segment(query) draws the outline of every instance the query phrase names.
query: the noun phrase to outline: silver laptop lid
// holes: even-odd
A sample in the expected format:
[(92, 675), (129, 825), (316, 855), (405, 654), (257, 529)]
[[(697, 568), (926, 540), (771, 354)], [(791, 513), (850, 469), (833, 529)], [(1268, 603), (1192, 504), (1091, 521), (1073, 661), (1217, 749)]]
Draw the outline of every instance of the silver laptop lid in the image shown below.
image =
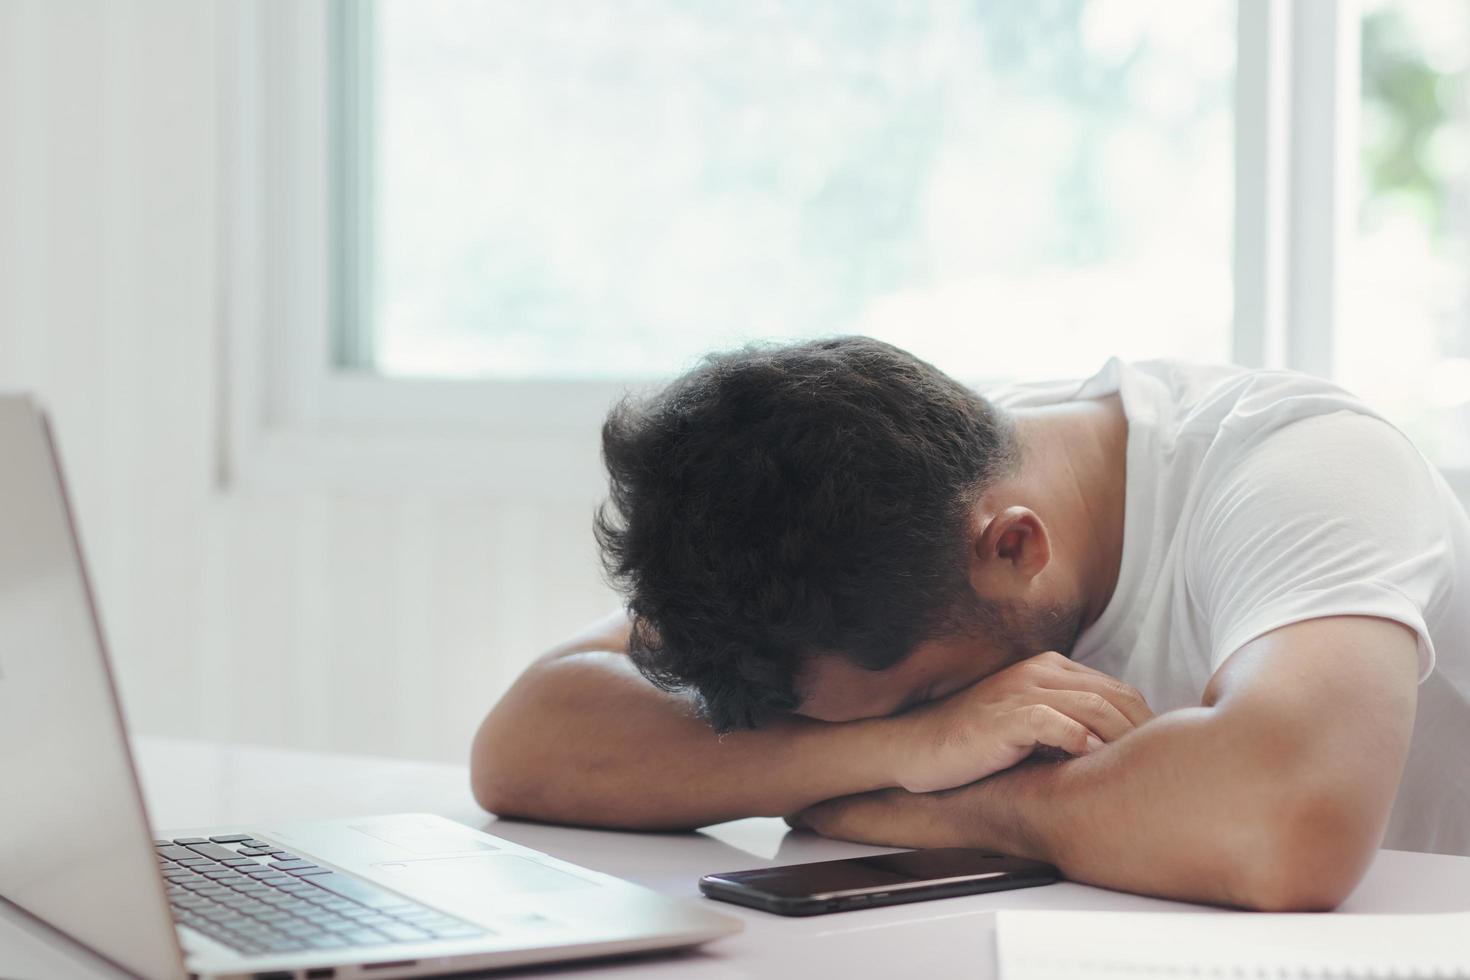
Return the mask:
[(184, 977), (183, 961), (151, 845), (151, 836), (54, 448), (42, 411), (26, 396), (0, 396), (0, 788), (0, 895), (134, 974), (164, 980)]

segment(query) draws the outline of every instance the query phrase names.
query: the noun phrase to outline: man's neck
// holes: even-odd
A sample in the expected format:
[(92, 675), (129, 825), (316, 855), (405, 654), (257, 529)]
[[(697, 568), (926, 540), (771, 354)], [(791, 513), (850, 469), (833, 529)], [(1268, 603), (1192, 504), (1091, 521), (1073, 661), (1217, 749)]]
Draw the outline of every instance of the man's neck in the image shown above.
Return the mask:
[(1022, 472), (1018, 475), (1035, 509), (1050, 526), (1057, 557), (1075, 567), (1083, 603), (1082, 630), (1099, 619), (1117, 586), (1122, 556), (1126, 487), (1127, 418), (1117, 395), (1016, 411), (1012, 414), (1023, 449)]

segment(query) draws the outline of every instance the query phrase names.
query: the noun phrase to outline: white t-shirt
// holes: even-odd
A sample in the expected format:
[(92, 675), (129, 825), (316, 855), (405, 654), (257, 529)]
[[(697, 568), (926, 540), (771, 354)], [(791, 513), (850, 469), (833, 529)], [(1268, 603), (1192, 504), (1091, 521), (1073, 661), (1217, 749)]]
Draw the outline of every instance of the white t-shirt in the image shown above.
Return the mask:
[[(1325, 381), (1301, 374), (1158, 361), (1129, 364), (1113, 359), (1089, 380), (1014, 385), (987, 394), (1000, 407), (1018, 408), (1119, 394), (1128, 423), (1124, 542), (1117, 589), (1104, 612), (1080, 637), (1072, 657), (1138, 687), (1157, 712), (1198, 704), (1209, 678), (1230, 655), (1255, 637), (1293, 622), (1337, 615), (1370, 615), (1400, 622), (1417, 632), (1420, 684), (1412, 747), (1383, 846), (1470, 855), (1470, 518), (1443, 479), (1402, 434), (1356, 398)], [(1346, 716), (1325, 723), (1352, 725)]]

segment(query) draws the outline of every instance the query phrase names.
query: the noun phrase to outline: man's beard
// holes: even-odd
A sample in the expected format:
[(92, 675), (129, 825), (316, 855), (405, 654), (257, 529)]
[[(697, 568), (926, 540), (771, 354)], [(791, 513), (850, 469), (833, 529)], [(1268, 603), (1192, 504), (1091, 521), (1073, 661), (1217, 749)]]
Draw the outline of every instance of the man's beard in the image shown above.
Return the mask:
[(971, 621), (968, 625), (975, 635), (983, 636), (998, 649), (1009, 653), (1011, 663), (1048, 651), (1056, 651), (1070, 657), (1080, 634), (1083, 611), (1081, 603), (1036, 603), (983, 601), (970, 610)]

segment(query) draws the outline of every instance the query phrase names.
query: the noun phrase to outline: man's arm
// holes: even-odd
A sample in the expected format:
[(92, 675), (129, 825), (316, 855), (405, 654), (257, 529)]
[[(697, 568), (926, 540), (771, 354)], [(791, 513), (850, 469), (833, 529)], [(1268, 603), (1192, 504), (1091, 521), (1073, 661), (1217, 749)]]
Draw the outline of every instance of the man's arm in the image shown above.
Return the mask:
[(788, 814), (826, 799), (896, 786), (928, 790), (962, 785), (1011, 765), (1044, 744), (1078, 756), (1123, 734), (1151, 715), (1136, 690), (1050, 653), (1016, 664), (950, 697), (905, 715), (835, 723), (786, 716), (756, 730), (717, 735), (697, 713), (690, 696), (662, 691), (643, 678), (626, 656), (628, 620), (620, 613), (547, 654), (530, 667), (482, 722), (471, 751), (472, 786), (480, 805), (503, 816), (632, 829), (684, 829), (741, 817)]
[(1381, 840), (1407, 755), (1416, 705), (1416, 637), (1398, 622), (1366, 617), (1331, 617), (1280, 628), (1251, 642), (1227, 659), (1207, 687), (1201, 707), (1167, 713), (1100, 752), (1060, 764), (1023, 766), (957, 790), (934, 794), (878, 793), (817, 805), (792, 819), (831, 837), (905, 846), (977, 846), (1051, 861), (1073, 880), (1154, 895), (1267, 910), (1333, 909), (1355, 888)]
[(471, 763), (472, 784), (478, 803), (499, 815), (577, 824), (651, 830), (685, 829), (739, 817), (782, 814), (827, 798), (895, 785), (887, 776), (889, 744), (878, 721), (836, 725), (796, 718), (780, 720), (760, 730), (717, 735), (697, 713), (690, 696), (660, 690), (643, 678), (625, 655), (628, 632), (627, 618), (620, 612), (541, 658), (526, 671), (484, 720), (474, 740)]

